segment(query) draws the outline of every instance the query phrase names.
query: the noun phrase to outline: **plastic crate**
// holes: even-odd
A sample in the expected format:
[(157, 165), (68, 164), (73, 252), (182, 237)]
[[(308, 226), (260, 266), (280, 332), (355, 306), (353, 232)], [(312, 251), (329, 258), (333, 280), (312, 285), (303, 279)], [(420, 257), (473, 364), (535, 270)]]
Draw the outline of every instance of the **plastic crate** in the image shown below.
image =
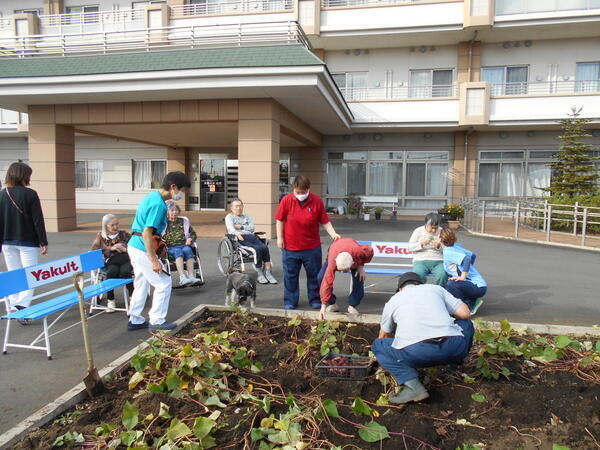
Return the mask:
[[(364, 379), (368, 376), (373, 364), (373, 360), (368, 357), (334, 353), (330, 353), (322, 358), (316, 366), (317, 371), (319, 376), (330, 379), (335, 379), (351, 381), (359, 381)], [(346, 358), (348, 361), (348, 366), (340, 366), (324, 365), (323, 362), (330, 360), (338, 356)]]

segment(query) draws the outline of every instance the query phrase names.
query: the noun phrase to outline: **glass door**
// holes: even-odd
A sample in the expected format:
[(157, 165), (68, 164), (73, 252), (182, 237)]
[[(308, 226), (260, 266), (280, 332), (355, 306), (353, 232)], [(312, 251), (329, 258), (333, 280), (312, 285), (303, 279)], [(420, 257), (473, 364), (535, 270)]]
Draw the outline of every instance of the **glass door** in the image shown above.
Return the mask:
[(226, 206), (226, 159), (202, 159), (200, 162), (200, 209), (225, 210)]

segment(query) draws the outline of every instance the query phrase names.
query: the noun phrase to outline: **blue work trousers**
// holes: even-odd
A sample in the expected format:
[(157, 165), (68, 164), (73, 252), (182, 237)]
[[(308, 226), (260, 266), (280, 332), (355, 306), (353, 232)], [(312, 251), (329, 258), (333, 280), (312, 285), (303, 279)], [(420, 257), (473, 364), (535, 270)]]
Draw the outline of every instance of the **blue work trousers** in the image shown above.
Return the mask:
[(470, 351), (475, 328), (470, 320), (456, 320), (456, 324), (460, 326), (463, 332), (463, 336), (448, 337), (440, 343), (430, 342), (419, 342), (398, 350), (392, 346), (393, 338), (376, 339), (372, 345), (372, 350), (381, 366), (393, 375), (399, 384), (403, 384), (408, 381), (419, 377), (416, 369), (452, 363), (460, 364)]
[(307, 294), (310, 305), (314, 308), (320, 308), (321, 304), (319, 292), (319, 284), (317, 279), (322, 263), (322, 253), (320, 246), (313, 249), (296, 251), (282, 249), (282, 262), (284, 278), (284, 309), (297, 309), (299, 301), (299, 276), (302, 265), (305, 268), (307, 280)]
[(445, 288), (450, 294), (466, 303), (469, 308), (472, 307), (476, 299), (483, 297), (487, 291), (487, 287), (480, 287), (469, 281), (456, 281), (448, 280)]
[[(348, 304), (355, 307), (359, 305), (361, 301), (364, 296), (364, 282), (359, 279), (358, 274), (356, 270), (351, 270), (352, 282), (352, 288), (350, 294), (348, 298)], [(320, 287), (328, 265), (328, 258), (326, 258), (319, 272), (318, 277), (318, 283)], [(336, 301), (336, 297), (333, 292), (327, 304), (332, 306)]]

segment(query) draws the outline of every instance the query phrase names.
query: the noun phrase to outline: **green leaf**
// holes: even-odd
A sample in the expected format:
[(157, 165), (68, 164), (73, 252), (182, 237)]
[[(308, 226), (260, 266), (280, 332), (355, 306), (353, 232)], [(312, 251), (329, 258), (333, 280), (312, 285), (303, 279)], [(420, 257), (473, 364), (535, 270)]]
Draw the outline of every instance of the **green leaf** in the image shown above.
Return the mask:
[(462, 373), (463, 381), (466, 383), (475, 383), (476, 381), (476, 379), (472, 377), (471, 377), (467, 374), (466, 373)]
[(122, 422), (126, 429), (130, 430), (134, 428), (138, 424), (139, 418), (139, 410), (127, 400), (123, 409), (122, 418)]
[(555, 340), (556, 346), (559, 348), (564, 348), (568, 346), (572, 341), (569, 337), (564, 335), (559, 335)]
[(264, 434), (259, 428), (253, 428), (251, 431), (251, 440), (254, 442), (261, 440), (265, 435)]
[(474, 402), (482, 403), (486, 401), (486, 396), (480, 393), (476, 393), (471, 395), (472, 400), (476, 401)]
[(121, 432), (119, 436), (119, 441), (120, 439), (121, 443), (127, 446), (131, 446), (136, 440), (138, 436), (138, 432), (134, 430), (129, 430), (131, 431)]
[(595, 352), (600, 353), (600, 340), (598, 340), (597, 342), (596, 340), (595, 347)]
[(500, 321), (501, 329), (502, 332), (505, 333), (509, 333), (512, 329), (512, 328), (509, 321), (505, 319)]
[(372, 412), (372, 409), (359, 397), (357, 397), (354, 401), (352, 405), (352, 408), (355, 413), (359, 415), (362, 414), (369, 416), (371, 416)]
[(175, 374), (172, 374), (166, 377), (166, 384), (167, 388), (171, 391), (177, 388), (180, 384), (181, 380), (179, 376)]
[(321, 346), (320, 347), (320, 352), (321, 356), (324, 356), (328, 354), (329, 352), (329, 345), (326, 343), (328, 342), (322, 342)]
[(164, 389), (165, 387), (164, 382), (162, 382), (159, 384), (149, 383), (147, 386), (147, 390), (152, 393), (162, 393), (166, 390)]
[(390, 437), (388, 431), (386, 427), (374, 421), (364, 424), (366, 428), (360, 428), (358, 431), (359, 436), (366, 442), (377, 442)]
[(301, 324), (301, 320), (297, 317), (289, 320), (287, 325), (290, 326), (297, 326)]
[(201, 444), (203, 449), (208, 449), (216, 446), (216, 440), (211, 436), (206, 436), (201, 440)]
[(558, 445), (560, 444), (553, 444), (552, 446), (552, 450), (570, 450), (570, 447), (566, 446)]
[(382, 406), (389, 405), (389, 402), (388, 395), (384, 393), (381, 393), (379, 397), (375, 403), (378, 405)]
[(137, 355), (134, 355), (131, 360), (131, 364), (134, 369), (138, 372), (143, 372), (143, 371), (147, 366), (148, 362), (148, 358)]
[(550, 347), (546, 347), (543, 352), (541, 356), (545, 361), (550, 362), (555, 360), (558, 359), (558, 355), (556, 351)]
[(135, 388), (143, 379), (143, 374), (139, 372), (135, 372), (135, 373), (131, 378), (128, 385), (128, 389), (130, 390)]
[(327, 399), (322, 402), (323, 408), (329, 418), (340, 418), (336, 403), (332, 400), (331, 399)]
[(270, 397), (266, 396), (267, 397), (264, 397), (262, 402), (263, 404), (263, 410), (268, 414), (270, 411), (271, 402)]
[(212, 430), (216, 425), (216, 421), (210, 419), (205, 417), (198, 417), (195, 421), (193, 427), (193, 432), (196, 437), (201, 440), (210, 434)]
[(192, 432), (189, 428), (185, 423), (180, 421), (180, 420), (176, 418), (172, 420), (172, 421), (167, 431), (167, 438), (173, 441), (176, 441), (181, 438), (192, 434)]
[(296, 344), (296, 352), (298, 357), (301, 358), (307, 352), (308, 348), (305, 346), (300, 344)]
[(115, 425), (107, 424), (103, 424), (100, 426), (96, 427), (95, 431), (95, 435), (100, 436), (109, 435), (116, 427)]
[(170, 408), (169, 406), (164, 403), (160, 402), (159, 416), (166, 419), (171, 418), (171, 416), (169, 412)]
[(226, 407), (226, 405), (222, 403), (217, 395), (213, 395), (209, 397), (208, 397), (204, 403), (208, 406), (218, 406), (222, 408)]

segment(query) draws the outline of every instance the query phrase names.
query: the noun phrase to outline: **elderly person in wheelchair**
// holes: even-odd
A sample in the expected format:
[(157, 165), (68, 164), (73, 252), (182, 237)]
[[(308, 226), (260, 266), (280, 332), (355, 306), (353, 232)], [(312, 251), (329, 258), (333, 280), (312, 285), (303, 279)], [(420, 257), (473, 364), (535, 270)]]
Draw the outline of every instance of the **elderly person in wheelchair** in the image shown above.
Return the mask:
[(241, 245), (253, 248), (256, 253), (256, 262), (255, 266), (257, 274), (257, 281), (261, 284), (278, 284), (272, 273), (272, 266), (270, 254), (268, 246), (255, 235), (255, 225), (251, 217), (243, 212), (244, 204), (239, 198), (232, 200), (230, 206), (231, 212), (225, 218), (225, 223), (228, 235), (233, 235)]
[(179, 216), (181, 212), (180, 207), (173, 201), (167, 203), (168, 210), (167, 213), (167, 225), (163, 234), (163, 237), (167, 244), (169, 256), (175, 259), (175, 263), (180, 279), (179, 286), (201, 283), (200, 279), (195, 277), (194, 264), (196, 260), (193, 247), (197, 237), (197, 235), (187, 217)]

